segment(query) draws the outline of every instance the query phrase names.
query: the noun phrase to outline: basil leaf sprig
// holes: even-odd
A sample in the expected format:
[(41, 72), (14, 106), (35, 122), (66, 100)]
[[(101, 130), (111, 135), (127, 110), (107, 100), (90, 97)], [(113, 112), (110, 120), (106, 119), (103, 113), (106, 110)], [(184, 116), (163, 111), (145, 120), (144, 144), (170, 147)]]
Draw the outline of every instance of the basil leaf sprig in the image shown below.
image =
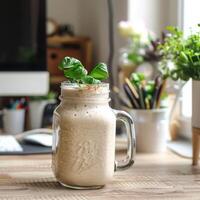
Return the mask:
[(81, 84), (97, 84), (101, 83), (102, 80), (106, 80), (108, 77), (109, 76), (108, 73), (107, 65), (103, 63), (100, 63), (95, 66), (90, 73), (89, 73), (78, 59), (70, 57), (64, 57), (64, 58), (59, 65), (58, 68), (64, 72), (64, 76), (70, 80), (72, 82), (78, 83)]

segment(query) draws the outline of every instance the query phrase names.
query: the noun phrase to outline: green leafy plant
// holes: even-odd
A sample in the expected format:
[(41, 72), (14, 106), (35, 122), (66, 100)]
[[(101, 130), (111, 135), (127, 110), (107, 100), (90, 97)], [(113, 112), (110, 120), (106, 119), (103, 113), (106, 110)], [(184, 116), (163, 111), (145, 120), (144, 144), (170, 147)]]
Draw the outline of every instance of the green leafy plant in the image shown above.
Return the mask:
[(61, 70), (64, 72), (64, 76), (69, 79), (70, 82), (74, 82), (80, 84), (97, 84), (101, 83), (102, 80), (106, 80), (108, 77), (108, 72), (107, 65), (103, 63), (100, 63), (95, 66), (89, 74), (82, 64), (79, 60), (71, 57), (65, 57), (58, 66), (60, 70)]
[(170, 77), (174, 80), (178, 80), (178, 79), (182, 80), (187, 81), (191, 78), (195, 80), (200, 80), (200, 31), (194, 32), (196, 33), (192, 32), (189, 36), (185, 38), (183, 32), (179, 29), (175, 27), (166, 27), (169, 32), (169, 36), (165, 38), (165, 39), (164, 43), (159, 46), (159, 48), (162, 52), (163, 56), (161, 63), (161, 69), (160, 67), (161, 72), (165, 78)]
[(160, 61), (158, 60), (160, 60), (162, 55), (161, 55), (159, 50), (158, 47), (161, 41), (161, 39), (156, 39), (152, 38), (149, 34), (148, 39), (149, 40), (145, 43), (143, 43), (140, 41), (140, 37), (132, 38), (130, 39), (132, 39), (130, 47), (130, 50), (127, 57), (129, 61), (138, 65), (144, 62)]
[(128, 60), (137, 65), (138, 65), (144, 62), (144, 57), (141, 53), (144, 48), (145, 48), (145, 43), (144, 45), (141, 41), (141, 39), (140, 35), (132, 35), (132, 36), (130, 40), (130, 49), (127, 56)]
[(123, 37), (128, 38), (128, 46), (126, 47), (126, 51), (123, 52), (123, 58), (135, 65), (139, 65), (143, 63), (144, 62), (152, 62), (159, 61), (161, 57), (160, 53), (157, 47), (161, 41), (161, 39), (156, 39), (153, 32), (146, 29), (145, 25), (141, 24), (138, 26), (133, 25), (133, 23), (128, 21), (120, 21), (118, 25), (120, 35)]

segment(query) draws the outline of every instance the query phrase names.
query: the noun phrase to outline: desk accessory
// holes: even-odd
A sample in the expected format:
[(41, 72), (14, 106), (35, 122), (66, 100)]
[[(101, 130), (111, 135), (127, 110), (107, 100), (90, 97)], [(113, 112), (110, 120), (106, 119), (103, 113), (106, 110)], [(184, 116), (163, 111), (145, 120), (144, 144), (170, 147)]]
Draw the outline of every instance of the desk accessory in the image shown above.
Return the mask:
[(3, 109), (1, 113), (3, 117), (3, 128), (5, 133), (14, 134), (16, 134), (24, 131), (25, 110), (27, 109), (27, 102), (25, 98), (15, 100), (11, 99), (6, 106), (7, 107)]
[(131, 76), (130, 81), (127, 77), (126, 79), (125, 77), (124, 90), (134, 109), (159, 109), (161, 106), (161, 102), (164, 92), (165, 94), (166, 80), (159, 76), (156, 77), (155, 80), (145, 80), (145, 78), (144, 74), (138, 73), (133, 73)]
[[(36, 129), (27, 131), (13, 135), (6, 134), (6, 135), (2, 133), (0, 136), (0, 155), (21, 155), (40, 154), (47, 154), (52, 153), (52, 147), (48, 145), (48, 146), (43, 144), (46, 144), (46, 141), (41, 141), (45, 138), (43, 137), (38, 138), (37, 136), (38, 141), (37, 143), (35, 142), (30, 142), (30, 140), (32, 138), (28, 138), (26, 137), (32, 136), (47, 135), (50, 137), (52, 137), (52, 129), (48, 129), (42, 128), (44, 129)], [(30, 139), (29, 140), (25, 140), (28, 139)]]
[(133, 108), (127, 108), (127, 110), (131, 115), (135, 121), (136, 137), (137, 140), (136, 149), (139, 152), (151, 153), (160, 152), (164, 151), (166, 147), (166, 140), (169, 129), (169, 124), (168, 109), (162, 107), (161, 101), (163, 97), (164, 91), (165, 93), (166, 80), (161, 77), (163, 76), (158, 76), (153, 80), (147, 80), (143, 73), (133, 73), (130, 78), (131, 79), (126, 78), (123, 86), (126, 94)]

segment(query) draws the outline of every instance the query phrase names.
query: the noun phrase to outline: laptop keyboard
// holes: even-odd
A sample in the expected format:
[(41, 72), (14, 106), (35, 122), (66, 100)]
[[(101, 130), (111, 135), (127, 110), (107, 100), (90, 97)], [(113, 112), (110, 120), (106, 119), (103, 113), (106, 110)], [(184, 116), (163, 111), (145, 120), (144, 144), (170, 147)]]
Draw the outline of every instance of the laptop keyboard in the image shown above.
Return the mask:
[(0, 152), (22, 152), (23, 150), (21, 146), (14, 136), (8, 135), (0, 135)]

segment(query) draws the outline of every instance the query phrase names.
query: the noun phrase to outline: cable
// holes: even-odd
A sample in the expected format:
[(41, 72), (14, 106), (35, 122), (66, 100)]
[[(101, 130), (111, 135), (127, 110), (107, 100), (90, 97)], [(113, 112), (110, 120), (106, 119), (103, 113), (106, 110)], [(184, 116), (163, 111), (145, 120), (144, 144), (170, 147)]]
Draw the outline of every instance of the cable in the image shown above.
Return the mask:
[(113, 71), (113, 66), (114, 50), (114, 23), (113, 4), (112, 0), (107, 0), (108, 10), (108, 19), (109, 41), (109, 52), (108, 63), (109, 69), (108, 67), (109, 73), (109, 79), (110, 85), (111, 91), (114, 85), (114, 79), (112, 71)]
[(109, 45), (109, 52), (108, 63), (109, 79), (111, 95), (111, 102), (110, 102), (112, 107), (116, 107), (117, 102), (116, 101), (117, 97), (115, 93), (113, 92), (114, 84), (113, 67), (113, 62), (115, 45), (114, 38), (114, 18), (113, 5), (113, 1), (111, 0), (107, 0), (108, 8), (108, 23)]

